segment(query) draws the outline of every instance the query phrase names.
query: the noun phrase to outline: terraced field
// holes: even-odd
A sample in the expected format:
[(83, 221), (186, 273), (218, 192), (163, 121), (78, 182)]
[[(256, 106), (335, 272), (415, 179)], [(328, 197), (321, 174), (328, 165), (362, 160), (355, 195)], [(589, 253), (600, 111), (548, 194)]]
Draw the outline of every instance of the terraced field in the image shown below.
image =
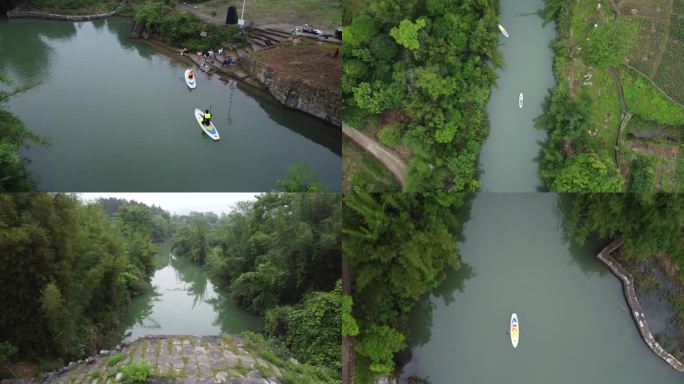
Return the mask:
[[(683, 20), (684, 0), (639, 0), (605, 1), (580, 0), (573, 5), (567, 52), (569, 60), (556, 68), (562, 78), (567, 79), (568, 95), (579, 100), (586, 98), (592, 100), (591, 107), (590, 127), (583, 139), (590, 149), (605, 159), (612, 158), (617, 162), (629, 188), (632, 184), (632, 168), (638, 158), (641, 165), (654, 174), (650, 189), (658, 191), (684, 191), (684, 161), (682, 151), (684, 116), (684, 44)], [(617, 81), (609, 69), (589, 66), (583, 60), (582, 50), (591, 30), (599, 24), (614, 20), (616, 14), (638, 25), (638, 31), (632, 48), (624, 63), (617, 68), (623, 86), (627, 110), (631, 118), (618, 138), (618, 129), (622, 112)]]

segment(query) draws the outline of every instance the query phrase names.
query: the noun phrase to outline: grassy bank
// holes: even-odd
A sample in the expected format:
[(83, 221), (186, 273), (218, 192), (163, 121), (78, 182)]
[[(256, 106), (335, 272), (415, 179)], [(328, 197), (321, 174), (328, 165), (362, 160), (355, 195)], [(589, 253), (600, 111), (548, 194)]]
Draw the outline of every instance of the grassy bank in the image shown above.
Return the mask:
[[(660, 86), (657, 79), (664, 70), (677, 71), (678, 65), (663, 66), (670, 54), (682, 55), (682, 46), (666, 22), (672, 15), (671, 3), (662, 5), (661, 25), (644, 16), (653, 12), (653, 5), (640, 2), (614, 10), (609, 2), (582, 0), (575, 2), (547, 0), (546, 20), (556, 20), (559, 37), (554, 44), (554, 70), (558, 85), (552, 92), (543, 117), (539, 119), (540, 125), (548, 131), (548, 139), (542, 155), (540, 175), (550, 190), (561, 192), (600, 191), (679, 191), (684, 189), (681, 148), (684, 138), (680, 132), (684, 121), (684, 109), (676, 104), (677, 93), (666, 93), (669, 87)], [(619, 130), (624, 113), (619, 91), (620, 82), (623, 87), (625, 105), (631, 119)], [(682, 79), (674, 77), (672, 83), (678, 83)]]
[[(294, 25), (301, 25), (308, 23), (320, 28), (333, 29), (340, 25), (341, 15), (341, 6), (339, 0), (301, 0), (295, 1), (273, 0), (250, 0), (245, 3), (244, 17), (248, 22), (252, 22), (258, 25), (264, 24), (279, 23)], [(211, 0), (196, 3), (197, 10), (211, 17), (220, 22), (225, 21), (228, 5), (236, 5), (239, 17), (242, 11), (242, 1), (226, 0)]]

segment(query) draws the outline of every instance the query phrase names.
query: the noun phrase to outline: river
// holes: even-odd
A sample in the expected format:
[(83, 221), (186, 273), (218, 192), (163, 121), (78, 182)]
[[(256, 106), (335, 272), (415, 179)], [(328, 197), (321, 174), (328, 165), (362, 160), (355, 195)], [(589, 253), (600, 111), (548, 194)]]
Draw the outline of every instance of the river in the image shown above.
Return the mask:
[[(459, 243), (464, 269), (448, 275), (446, 281), (419, 304), (412, 316), (412, 356), (403, 369), (403, 376), (425, 377), (430, 384), (464, 383), (519, 383), (523, 384), (632, 383), (682, 383), (684, 378), (653, 353), (643, 341), (627, 309), (620, 282), (595, 256), (602, 242), (582, 247), (564, 240), (562, 208), (557, 194), (503, 194), (479, 193), (463, 212), (461, 219), (466, 222)], [(508, 332), (510, 318), (513, 311), (517, 313), (520, 323), (520, 339), (517, 349), (513, 349)]]
[(169, 245), (163, 245), (160, 253), (156, 256), (155, 263), (157, 269), (152, 279), (150, 288), (132, 300), (131, 307), (124, 320), (125, 340), (133, 340), (146, 335), (204, 335), (235, 334), (247, 330), (258, 331), (263, 325), (259, 318), (239, 308), (231, 300), (229, 295), (217, 292), (201, 267), (185, 259), (177, 258), (171, 253)]
[[(549, 89), (556, 86), (552, 70), (553, 53), (550, 46), (556, 36), (554, 22), (542, 27), (542, 20), (535, 12), (544, 7), (544, 0), (501, 0), (500, 5), (500, 22), (508, 31), (510, 38), (501, 35), (499, 49), (505, 61), (505, 65), (497, 70), (497, 85), (493, 88), (487, 108), (490, 125), (490, 133), (482, 148), (480, 159), (482, 190), (493, 192), (531, 192), (540, 191), (543, 187), (537, 174), (539, 166), (537, 158), (540, 153), (540, 141), (545, 140), (545, 133), (534, 126), (534, 119), (543, 114), (543, 103)], [(524, 96), (523, 108), (519, 109), (518, 98), (521, 91)]]
[[(341, 188), (341, 130), (313, 117), (280, 105), (267, 93), (233, 81), (225, 82), (217, 76), (199, 73), (197, 89), (190, 91), (183, 80), (185, 65), (155, 51), (152, 47), (128, 38), (130, 20), (121, 18), (86, 22), (31, 20), (0, 20), (0, 72), (9, 76), (17, 86), (34, 86), (27, 91), (11, 97), (8, 104), (9, 110), (20, 118), (30, 130), (48, 138), (51, 142), (50, 146), (33, 145), (20, 153), (29, 160), (28, 169), (35, 176), (39, 191), (265, 191), (277, 188), (277, 180), (288, 176), (288, 166), (304, 162), (316, 176), (333, 191)], [(195, 107), (211, 109), (222, 141), (214, 143), (202, 132), (194, 118)]]

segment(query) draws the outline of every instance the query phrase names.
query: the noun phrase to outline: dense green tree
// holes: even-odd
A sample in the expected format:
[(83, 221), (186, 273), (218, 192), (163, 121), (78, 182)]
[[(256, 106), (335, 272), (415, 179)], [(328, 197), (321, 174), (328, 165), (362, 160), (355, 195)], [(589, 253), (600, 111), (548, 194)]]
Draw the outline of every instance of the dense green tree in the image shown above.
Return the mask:
[(591, 236), (612, 239), (623, 239), (629, 255), (642, 259), (651, 256), (657, 252), (663, 252), (670, 256), (679, 267), (680, 271), (684, 271), (684, 196), (677, 194), (641, 194), (635, 193), (613, 194), (593, 193), (591, 194), (578, 194), (573, 196), (571, 208), (567, 211), (564, 226), (569, 236), (581, 243)]
[(18, 348), (18, 355), (22, 358), (64, 357), (77, 358), (105, 347), (118, 337), (120, 320), (130, 298), (149, 278), (150, 271), (144, 268), (149, 262), (142, 257), (152, 258), (151, 254), (137, 251), (154, 249), (147, 234), (132, 234), (129, 229), (139, 227), (138, 223), (126, 221), (127, 214), (118, 219), (107, 216), (97, 204), (83, 205), (74, 196), (59, 194), (0, 194), (0, 277), (0, 305), (7, 310), (0, 312), (0, 340), (5, 340)]
[(173, 251), (180, 256), (189, 258), (193, 261), (203, 265), (209, 253), (208, 234), (208, 222), (201, 216), (194, 216), (191, 223), (181, 228), (174, 238), (172, 246)]
[(476, 190), (479, 185), (474, 179), (477, 173), (477, 161), (481, 144), (487, 133), (485, 109), (490, 87), (495, 80), (494, 63), (502, 63), (496, 49), (498, 38), (495, 26), (497, 21), (496, 2), (490, 0), (454, 2), (438, 0), (414, 0), (398, 2), (387, 0), (371, 0), (365, 2), (366, 8), (351, 15), (351, 25), (345, 29), (343, 42), (344, 72), (342, 87), (343, 120), (355, 128), (377, 125), (388, 112), (400, 109), (406, 114), (403, 120), (401, 144), (409, 148), (412, 155), (408, 165), (408, 191), (446, 191), (440, 200), (455, 203), (460, 199), (460, 192)]
[(394, 354), (405, 347), (404, 341), (406, 314), (410, 312), (421, 296), (442, 282), (448, 271), (460, 268), (458, 251), (452, 233), (458, 226), (450, 209), (431, 195), (392, 193), (371, 194), (359, 193), (345, 194), (343, 216), (343, 256), (353, 272), (353, 322), (348, 318), (348, 332), (358, 331), (356, 354), (359, 365), (357, 371), (363, 372), (365, 366), (372, 375), (392, 373)]
[(558, 173), (551, 187), (553, 191), (564, 192), (621, 192), (624, 188), (624, 180), (616, 166), (610, 161), (602, 161), (594, 152), (571, 157), (566, 160), (565, 165)]
[(300, 359), (306, 363), (334, 368), (336, 370), (341, 370), (340, 353), (341, 305), (341, 285), (339, 282), (332, 292), (314, 292), (307, 294), (302, 302), (293, 306), (278, 306), (268, 311), (265, 315), (267, 332), (283, 341), (288, 348)]

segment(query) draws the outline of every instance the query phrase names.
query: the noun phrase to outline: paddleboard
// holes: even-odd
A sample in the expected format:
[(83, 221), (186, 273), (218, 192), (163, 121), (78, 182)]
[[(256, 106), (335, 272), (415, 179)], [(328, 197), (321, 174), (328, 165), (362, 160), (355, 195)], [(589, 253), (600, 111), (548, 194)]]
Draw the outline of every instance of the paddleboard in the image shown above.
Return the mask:
[(219, 134), (214, 125), (211, 121), (209, 126), (202, 125), (202, 122), (204, 114), (200, 109), (195, 109), (195, 114), (196, 120), (200, 126), (203, 131), (214, 141), (218, 141), (220, 138)]
[(508, 38), (509, 36), (509, 35), (506, 29), (500, 24), (498, 24), (498, 27), (501, 32), (504, 36)]
[(522, 108), (523, 106), (523, 93), (521, 92), (519, 96), (519, 108)]
[(191, 69), (186, 69), (184, 75), (185, 81), (189, 88), (194, 89), (196, 86), (196, 74), (194, 75), (192, 79), (188, 77), (190, 70)]
[(513, 313), (511, 317), (510, 326), (510, 334), (512, 346), (515, 348), (517, 347), (519, 339), (519, 324), (518, 320), (517, 315), (516, 313)]

